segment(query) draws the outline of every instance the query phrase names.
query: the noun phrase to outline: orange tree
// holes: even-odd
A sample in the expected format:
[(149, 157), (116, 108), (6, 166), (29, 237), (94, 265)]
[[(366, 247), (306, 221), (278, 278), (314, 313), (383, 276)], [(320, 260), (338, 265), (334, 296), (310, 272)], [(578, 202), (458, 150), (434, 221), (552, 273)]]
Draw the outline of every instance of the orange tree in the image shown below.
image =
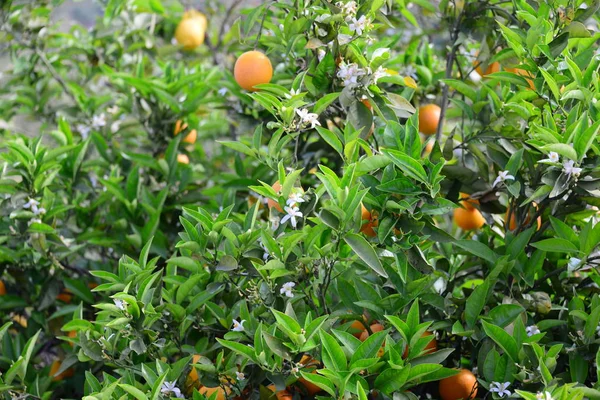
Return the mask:
[[(93, 313), (87, 305), (57, 311), (64, 334), (62, 351), (72, 356), (58, 367), (46, 362), (48, 328), (39, 333), (1, 330), (4, 368), (0, 389), (8, 395), (52, 396), (68, 385), (89, 398), (357, 398), (440, 399), (481, 398), (572, 399), (597, 398), (597, 330), (600, 320), (596, 267), (600, 230), (596, 223), (597, 187), (598, 79), (597, 4), (476, 1), (404, 4), (379, 1), (305, 1), (264, 3), (232, 19), (237, 3), (224, 10), (225, 23), (234, 20), (229, 33), (166, 1), (139, 2), (135, 11), (118, 2), (108, 2), (104, 24), (139, 12), (160, 37), (180, 37), (173, 14), (198, 24), (190, 30), (196, 41), (180, 54), (189, 69), (199, 54), (220, 65), (224, 78), (210, 87), (220, 90), (218, 104), (203, 105), (209, 94), (194, 86), (202, 67), (177, 74), (157, 56), (141, 55), (133, 70), (109, 64), (99, 70), (122, 100), (121, 110), (136, 120), (150, 140), (142, 152), (121, 151), (124, 159), (150, 168), (152, 163), (173, 166), (183, 133), (167, 141), (185, 123), (202, 134), (200, 122), (210, 118), (212, 109), (225, 105), (231, 139), (206, 148), (236, 151), (227, 173), (208, 176), (221, 190), (203, 190), (200, 198), (172, 197), (181, 227), (176, 229), (168, 212), (130, 248), (117, 249), (122, 258), (85, 267), (100, 283)], [(14, 260), (44, 260), (35, 265), (51, 277), (46, 263), (50, 251), (12, 253)], [(11, 168), (22, 169), (22, 139), (9, 147)], [(33, 222), (26, 233), (53, 235), (43, 223)], [(114, 201), (119, 201), (119, 184), (103, 180)], [(192, 184), (176, 173), (167, 176), (167, 185)], [(55, 373), (36, 386), (41, 365)], [(123, 214), (127, 203), (108, 208), (109, 216)], [(67, 189), (52, 188), (59, 198), (75, 198)], [(447, 46), (439, 46), (441, 29), (448, 31)], [(8, 269), (8, 293), (17, 274)], [(203, 45), (195, 34), (209, 30)], [(84, 249), (98, 244), (81, 238)], [(189, 114), (204, 108), (200, 120)], [(48, 227), (61, 227), (61, 218)], [(185, 86), (185, 98), (177, 90)]]

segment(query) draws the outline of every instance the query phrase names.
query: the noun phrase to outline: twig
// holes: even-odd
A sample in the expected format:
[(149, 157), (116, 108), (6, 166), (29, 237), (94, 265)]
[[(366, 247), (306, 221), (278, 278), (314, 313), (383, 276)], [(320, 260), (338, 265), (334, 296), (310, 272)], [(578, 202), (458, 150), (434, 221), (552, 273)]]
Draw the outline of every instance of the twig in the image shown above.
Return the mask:
[(226, 11), (225, 15), (223, 20), (218, 34), (217, 41), (215, 47), (217, 48), (221, 45), (224, 32), (225, 28), (225, 26), (233, 11), (243, 0), (235, 0), (229, 7)]
[[(454, 26), (450, 36), (450, 39), (452, 43), (452, 47), (447, 57), (446, 64), (445, 79), (451, 78), (452, 71), (457, 51), (460, 45), (457, 41), (460, 23), (464, 15), (464, 8), (455, 20)], [(440, 115), (436, 135), (436, 140), (439, 144), (441, 137), (445, 117), (448, 105), (449, 89), (448, 85), (444, 83)]]
[(72, 92), (66, 83), (63, 79), (54, 68), (45, 55), (41, 50), (37, 49), (35, 51), (38, 56), (42, 61), (54, 79), (58, 82), (65, 92), (71, 99), (81, 110), (89, 119), (91, 116), (81, 105), (76, 97)]

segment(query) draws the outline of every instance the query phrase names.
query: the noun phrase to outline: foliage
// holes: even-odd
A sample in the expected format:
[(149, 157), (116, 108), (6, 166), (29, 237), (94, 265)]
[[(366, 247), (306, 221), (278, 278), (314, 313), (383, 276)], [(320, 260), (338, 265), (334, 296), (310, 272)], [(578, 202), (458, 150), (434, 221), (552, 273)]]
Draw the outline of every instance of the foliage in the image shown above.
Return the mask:
[[(600, 398), (598, 375), (600, 310), (598, 256), (600, 242), (598, 140), (600, 117), (598, 2), (454, 1), (429, 2), (309, 0), (270, 2), (242, 10), (215, 2), (205, 4), (208, 26), (204, 43), (191, 51), (171, 40), (186, 7), (172, 0), (112, 1), (102, 2), (103, 14), (89, 30), (77, 25), (65, 32), (51, 18), (61, 1), (9, 2), (1, 7), (2, 43), (11, 65), (0, 80), (1, 137), (0, 234), (0, 315), (0, 396), (7, 398), (208, 398), (212, 399), (294, 397), (397, 399), (440, 398), (438, 382), (468, 368), (478, 377), (477, 398), (571, 399)], [(232, 72), (236, 56), (254, 48), (267, 54), (274, 68), (273, 80), (248, 92), (239, 87)], [(439, 128), (431, 137), (419, 133), (419, 107), (432, 103), (440, 106)], [(463, 232), (451, 219), (459, 206), (485, 217), (483, 228)]]

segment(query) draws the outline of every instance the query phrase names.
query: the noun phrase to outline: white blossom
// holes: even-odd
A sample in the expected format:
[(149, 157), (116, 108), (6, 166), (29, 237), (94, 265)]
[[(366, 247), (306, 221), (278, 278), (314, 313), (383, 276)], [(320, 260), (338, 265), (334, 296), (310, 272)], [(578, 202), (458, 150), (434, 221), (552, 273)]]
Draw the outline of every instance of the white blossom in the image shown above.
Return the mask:
[(318, 28), (317, 31), (318, 36), (323, 37), (327, 36), (328, 32), (324, 29), (322, 28)]
[(240, 332), (244, 331), (243, 322), (244, 324), (245, 320), (241, 320), (239, 323), (237, 320), (232, 320), (233, 326), (231, 330), (234, 332)]
[(505, 396), (510, 396), (511, 392), (506, 389), (510, 386), (510, 382), (506, 382), (502, 383), (498, 382), (491, 382), (489, 391), (493, 393), (497, 393), (502, 399)]
[[(600, 322), (596, 328), (596, 333), (599, 337), (600, 336)], [(574, 345), (575, 347), (575, 344)]]
[(76, 127), (77, 131), (79, 132), (81, 136), (84, 140), (88, 137), (91, 130), (92, 129), (88, 126), (82, 124), (78, 124)]
[(499, 183), (504, 182), (507, 180), (515, 180), (515, 178), (513, 175), (509, 175), (509, 171), (501, 171), (496, 179), (493, 184), (493, 188), (494, 187)]
[(283, 284), (281, 289), (280, 290), (280, 294), (284, 295), (287, 297), (292, 298), (294, 297), (293, 290), (296, 284), (293, 282), (287, 282)]
[(110, 106), (112, 107), (107, 108), (107, 112), (108, 112), (113, 115), (118, 113), (119, 111), (119, 107), (116, 105)]
[(296, 192), (291, 194), (286, 202), (286, 204), (289, 206), (295, 205), (299, 203), (305, 202), (305, 200), (303, 197), (301, 192)]
[(568, 160), (563, 163), (563, 171), (569, 178), (572, 174), (576, 177), (578, 177), (579, 176), (582, 170), (582, 168), (576, 167), (574, 165), (574, 161), (572, 160)]
[(536, 399), (541, 400), (554, 400), (550, 392), (546, 391), (544, 392), (538, 392), (536, 395)]
[(540, 160), (539, 162), (544, 162), (559, 163), (560, 161), (560, 157), (558, 153), (554, 152), (549, 152), (548, 157), (548, 158)]
[(568, 270), (569, 272), (573, 272), (577, 270), (581, 265), (581, 259), (575, 257), (571, 257), (568, 262)]
[(32, 218), (32, 219), (28, 221), (28, 226), (29, 226), (34, 223), (42, 223), (41, 219), (37, 218)]
[(371, 24), (371, 21), (364, 15), (363, 15), (357, 20), (356, 18), (352, 18), (351, 22), (349, 25), (349, 29), (353, 32), (360, 36), (361, 35), (370, 28)]
[(236, 371), (236, 377), (238, 381), (240, 381), (245, 379), (245, 374), (242, 372)]
[(542, 333), (536, 325), (531, 325), (526, 327), (526, 332), (529, 338), (530, 337), (534, 335)]
[(372, 75), (374, 84), (378, 84), (377, 83), (379, 79), (390, 75), (387, 71), (386, 69), (381, 66), (379, 66)]
[(285, 95), (285, 96), (287, 99), (291, 99), (292, 97), (297, 95), (301, 93), (300, 89), (290, 89), (290, 93)]
[(94, 129), (98, 129), (105, 126), (106, 124), (105, 114), (103, 113), (99, 115), (94, 115), (92, 119), (92, 126)]
[(303, 216), (302, 212), (300, 212), (298, 207), (292, 207), (286, 206), (284, 209), (287, 214), (282, 218), (280, 223), (283, 224), (290, 220), (291, 224), (293, 228), (296, 228), (297, 222), (297, 217), (303, 217)]
[(320, 63), (326, 55), (326, 51), (323, 49), (318, 49), (317, 56)]
[(299, 372), (299, 368), (297, 366), (293, 366), (291, 370), (292, 374), (297, 375)]
[(113, 299), (114, 303), (118, 309), (123, 310), (125, 310), (125, 305), (124, 301), (123, 301), (119, 299)]
[(295, 110), (296, 114), (300, 117), (302, 123), (305, 124), (310, 124), (311, 129), (314, 129), (316, 125), (322, 126), (318, 120), (318, 114), (314, 113), (310, 113), (308, 110), (304, 108), (305, 109), (297, 109)]
[(326, 20), (331, 17), (331, 15), (327, 13), (319, 15), (315, 19), (315, 21), (319, 23), (324, 23), (325, 21)]
[(174, 395), (178, 398), (184, 398), (184, 397), (179, 388), (176, 387), (176, 381), (171, 381), (173, 382), (164, 381), (161, 387), (161, 393), (164, 395)]
[(419, 79), (418, 78), (417, 72), (416, 68), (412, 65), (407, 65), (402, 69), (401, 74), (404, 76), (413, 78), (415, 80)]
[(23, 207), (24, 208), (26, 209), (36, 207), (40, 204), (37, 200), (30, 198), (29, 198), (27, 203), (24, 204)]
[(337, 74), (338, 78), (342, 79), (343, 83), (343, 86), (350, 86), (358, 84), (358, 79), (366, 74), (365, 70), (361, 68), (355, 63), (346, 64), (345, 62), (342, 62), (339, 67)]
[(351, 19), (356, 13), (358, 8), (357, 4), (355, 1), (351, 1), (344, 3), (340, 1), (336, 3), (336, 6), (340, 8), (342, 13), (344, 14), (347, 21)]

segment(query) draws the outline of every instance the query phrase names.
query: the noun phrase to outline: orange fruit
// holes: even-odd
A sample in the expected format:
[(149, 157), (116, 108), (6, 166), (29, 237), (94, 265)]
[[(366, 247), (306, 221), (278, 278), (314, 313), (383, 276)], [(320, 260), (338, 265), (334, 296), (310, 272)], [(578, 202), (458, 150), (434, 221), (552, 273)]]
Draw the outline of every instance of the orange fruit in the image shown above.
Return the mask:
[[(198, 373), (195, 367), (192, 366), (191, 372), (189, 373), (188, 378), (193, 382), (198, 381), (199, 378)], [(197, 364), (200, 359), (201, 356), (199, 354), (195, 354), (192, 358), (192, 364)]]
[(70, 368), (57, 375), (56, 374), (59, 370), (61, 366), (61, 361), (57, 360), (55, 360), (51, 365), (49, 374), (50, 378), (51, 376), (53, 381), (60, 381), (66, 378), (72, 377), (74, 375), (74, 371), (73, 368)]
[(88, 282), (88, 287), (89, 289), (93, 289), (99, 286), (98, 284), (94, 282), (90, 282), (89, 284)]
[(361, 101), (368, 109), (372, 111), (373, 109), (373, 108), (369, 100), (367, 99), (361, 99)]
[(436, 133), (438, 128), (440, 117), (441, 109), (438, 105), (432, 104), (428, 104), (419, 108), (419, 128), (422, 133), (426, 135), (432, 135)]
[(73, 296), (74, 295), (67, 293), (63, 292), (58, 295), (57, 295), (56, 299), (68, 304), (71, 303)]
[[(378, 323), (377, 323), (370, 325), (371, 332), (373, 333), (382, 331), (385, 329), (383, 325)], [(361, 334), (360, 334), (359, 338), (361, 341), (365, 341), (370, 335), (368, 331), (365, 328)]]
[[(77, 331), (69, 331), (68, 333), (68, 337), (71, 338), (76, 338), (77, 336)], [(69, 341), (69, 345), (72, 347), (74, 347), (74, 343), (70, 342)]]
[[(299, 378), (298, 380), (304, 387), (309, 395), (313, 396), (323, 390), (317, 386), (303, 378)], [(311, 357), (307, 355), (303, 355), (302, 360), (299, 362), (305, 366), (309, 365), (314, 366), (319, 363)], [(316, 370), (314, 370), (310, 373), (317, 374)]]
[(462, 192), (459, 194), (460, 200), (461, 198), (460, 202), (463, 207), (468, 210), (472, 210), (476, 208), (475, 206), (480, 204), (478, 199), (470, 199), (470, 195)]
[(527, 81), (530, 89), (535, 89), (534, 83), (532, 79), (534, 76), (531, 72), (520, 68), (506, 68), (506, 71), (514, 73), (520, 76), (523, 76)]
[[(193, 128), (186, 136), (182, 141), (184, 143), (193, 144), (196, 142), (197, 138), (197, 131)], [(181, 120), (177, 120), (175, 126), (174, 131), (174, 135), (177, 136), (180, 132), (184, 130), (188, 127), (187, 123), (183, 123)]]
[[(283, 210), (277, 201), (274, 200), (269, 198), (267, 203), (269, 208), (270, 209), (274, 207), (277, 211), (282, 212), (283, 212)], [(278, 180), (272, 185), (272, 187), (276, 193), (280, 192), (282, 188), (282, 186)]]
[(424, 155), (426, 156), (430, 154), (433, 149), (434, 145), (434, 141), (433, 140), (429, 140), (431, 141), (428, 141), (425, 147), (424, 151)]
[(442, 400), (468, 400), (477, 398), (478, 386), (477, 379), (470, 370), (462, 369), (459, 374), (443, 379), (439, 381), (439, 390)]
[[(517, 223), (516, 216), (515, 212), (508, 208), (505, 215), (505, 222), (508, 218), (510, 213), (510, 220), (508, 224), (508, 228), (511, 232), (517, 228)], [(531, 208), (530, 208), (526, 217), (522, 224), (526, 225), (529, 224), (533, 216), (533, 212)], [(542, 221), (540, 215), (537, 219), (537, 231), (541, 228)], [(534, 208), (537, 210), (537, 204), (533, 203)]]
[(190, 161), (188, 156), (185, 154), (181, 154), (181, 153), (177, 155), (177, 162), (178, 162), (182, 164), (189, 164)]
[[(433, 338), (425, 347), (423, 351), (423, 354), (429, 354), (434, 352), (438, 349), (437, 345), (437, 341), (434, 336)], [(402, 357), (404, 358), (408, 357), (409, 351), (408, 344), (405, 349)], [(433, 332), (425, 331), (422, 335), (421, 337), (425, 337), (432, 336)]]
[(257, 51), (249, 51), (242, 54), (237, 60), (234, 67), (234, 77), (239, 86), (248, 91), (256, 91), (255, 85), (269, 83), (273, 74), (273, 69), (269, 58), (261, 52)]
[(215, 387), (210, 388), (212, 387), (201, 386), (198, 390), (199, 392), (208, 398), (209, 398), (214, 394), (212, 393), (217, 393), (216, 398), (216, 400), (226, 400), (227, 397), (230, 393), (231, 391), (228, 387), (227, 390), (223, 389), (221, 386)]
[(363, 223), (360, 230), (361, 234), (362, 233), (369, 237), (375, 237), (376, 235), (374, 228), (378, 226), (378, 220), (377, 216), (373, 216), (371, 212), (361, 203), (361, 221), (368, 221)]
[(465, 231), (479, 229), (485, 224), (485, 220), (481, 213), (478, 209), (474, 208), (470, 209), (460, 208), (455, 208), (453, 218), (455, 224)]
[[(490, 64), (488, 62), (486, 70), (485, 71), (483, 70), (484, 62), (481, 60), (475, 59), (473, 62), (473, 66), (476, 66), (476, 70), (477, 72), (481, 77), (500, 71), (500, 66), (499, 62), (494, 62)], [(478, 52), (477, 55), (479, 54)]]
[(192, 50), (203, 44), (207, 26), (207, 19), (203, 14), (194, 10), (190, 10), (184, 14), (175, 31), (175, 40), (187, 50)]
[(6, 288), (4, 283), (1, 279), (0, 282), (0, 296), (2, 296), (6, 295), (7, 291), (6, 293)]
[(365, 329), (365, 324), (360, 321), (356, 320), (352, 322), (352, 323), (349, 327), (348, 331), (356, 338), (360, 338), (362, 334)]
[(291, 393), (286, 390), (281, 390), (283, 391), (276, 392), (276, 388), (274, 384), (271, 384), (266, 387), (275, 393), (278, 400), (292, 400), (292, 396)]

